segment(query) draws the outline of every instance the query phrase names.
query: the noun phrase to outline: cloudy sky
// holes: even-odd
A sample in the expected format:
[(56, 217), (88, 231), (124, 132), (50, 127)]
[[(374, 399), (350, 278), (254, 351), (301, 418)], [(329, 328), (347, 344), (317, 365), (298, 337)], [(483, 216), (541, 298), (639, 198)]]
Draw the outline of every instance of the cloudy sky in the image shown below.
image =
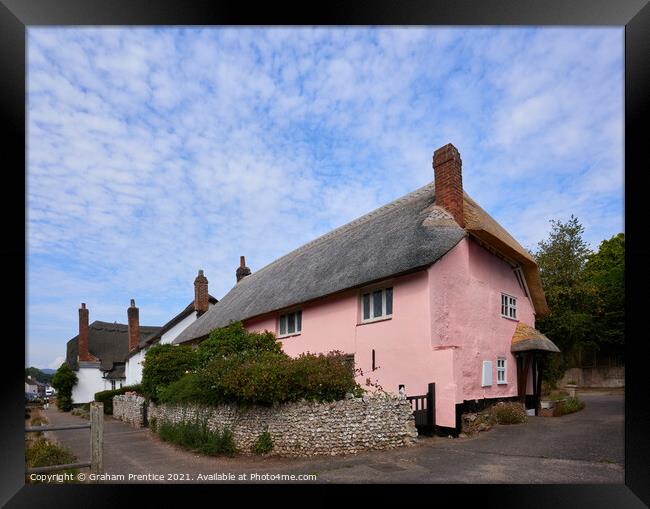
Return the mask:
[(585, 226), (585, 238), (595, 249), (600, 241), (623, 230), (623, 28), (440, 28), (342, 29), (28, 28), (28, 173), (27, 177), (28, 365), (55, 368), (63, 361), (66, 341), (77, 333), (79, 303), (87, 302), (91, 320), (125, 321), (130, 297), (136, 299), (143, 325), (162, 325), (193, 299), (193, 280), (198, 269), (205, 269), (211, 294), (220, 299), (233, 285), (240, 254), (254, 271), (312, 239), (433, 180), (432, 151), (450, 141), (461, 151), (465, 190), (529, 249), (548, 234), (550, 218), (565, 220), (574, 213)]

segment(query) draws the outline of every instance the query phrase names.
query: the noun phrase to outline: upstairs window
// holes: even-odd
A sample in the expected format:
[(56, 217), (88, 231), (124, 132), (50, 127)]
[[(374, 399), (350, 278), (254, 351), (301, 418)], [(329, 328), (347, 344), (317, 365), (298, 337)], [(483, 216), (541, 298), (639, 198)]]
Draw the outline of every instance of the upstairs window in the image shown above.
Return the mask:
[(392, 316), (393, 300), (393, 287), (387, 287), (389, 288), (377, 289), (361, 294), (361, 318), (362, 322), (369, 322), (377, 320), (389, 318)]
[(516, 299), (517, 298), (506, 294), (501, 294), (501, 316), (512, 319), (517, 319)]
[(289, 313), (280, 316), (278, 322), (278, 337), (283, 337), (292, 335), (296, 335), (301, 333), (302, 323), (302, 312), (303, 311), (300, 310)]

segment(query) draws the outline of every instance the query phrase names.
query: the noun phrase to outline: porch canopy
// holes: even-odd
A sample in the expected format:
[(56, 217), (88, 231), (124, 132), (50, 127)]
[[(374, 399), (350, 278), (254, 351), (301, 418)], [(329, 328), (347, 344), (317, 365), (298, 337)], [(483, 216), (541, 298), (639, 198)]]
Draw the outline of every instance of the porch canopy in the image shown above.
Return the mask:
[(540, 332), (527, 324), (519, 322), (513, 335), (511, 347), (511, 352), (515, 353), (518, 352), (539, 351), (559, 353), (561, 351), (553, 342)]
[[(519, 322), (514, 332), (511, 344), (511, 351), (517, 359), (517, 377), (518, 395), (521, 401), (526, 407), (535, 409), (535, 415), (539, 415), (539, 407), (541, 396), (541, 389), (542, 373), (544, 358), (550, 353), (560, 353), (559, 348), (542, 333), (525, 323)], [(532, 366), (532, 399), (527, 402), (526, 392), (529, 371)]]

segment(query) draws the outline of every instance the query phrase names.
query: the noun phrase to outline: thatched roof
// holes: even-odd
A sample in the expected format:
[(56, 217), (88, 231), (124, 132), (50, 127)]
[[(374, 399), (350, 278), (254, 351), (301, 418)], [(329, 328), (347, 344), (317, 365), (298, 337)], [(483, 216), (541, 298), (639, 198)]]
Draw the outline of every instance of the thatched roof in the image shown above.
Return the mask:
[[(100, 369), (103, 371), (111, 371), (114, 367), (114, 363), (121, 363), (125, 362), (128, 352), (128, 325), (124, 324), (99, 321), (95, 321), (89, 325), (88, 348), (90, 353), (100, 359)], [(78, 335), (67, 341), (67, 350), (66, 361), (69, 367), (74, 370), (78, 370)], [(151, 326), (144, 326), (140, 325), (140, 342), (145, 341), (159, 331), (161, 327)]]
[(526, 281), (534, 307), (537, 316), (543, 316), (548, 314), (549, 310), (544, 294), (538, 267), (532, 255), (518, 243), (515, 239), (471, 198), (464, 192), (464, 214), (467, 232), (493, 247), (503, 255), (521, 264)]
[(511, 346), (511, 353), (535, 350), (560, 353), (559, 348), (549, 339), (539, 331), (528, 325), (522, 322), (519, 322), (513, 335)]
[(244, 278), (214, 306), (178, 336), (173, 343), (181, 343), (204, 337), (213, 329), (225, 326), (231, 321), (244, 320), (386, 278), (424, 268), (439, 259), (467, 235), (444, 210), (434, 205), (434, 183), (429, 184), (312, 241)]
[(536, 313), (541, 316), (548, 312), (536, 263), (531, 255), (492, 218), (465, 193), (464, 198), (465, 229), (461, 228), (447, 211), (435, 204), (435, 183), (431, 183), (312, 241), (244, 278), (216, 305), (211, 308), (177, 337), (173, 343), (182, 343), (206, 337), (213, 329), (226, 326), (231, 321), (245, 320), (377, 281), (421, 269), (432, 264), (455, 246), (461, 239), (470, 234), (516, 263), (521, 263)]

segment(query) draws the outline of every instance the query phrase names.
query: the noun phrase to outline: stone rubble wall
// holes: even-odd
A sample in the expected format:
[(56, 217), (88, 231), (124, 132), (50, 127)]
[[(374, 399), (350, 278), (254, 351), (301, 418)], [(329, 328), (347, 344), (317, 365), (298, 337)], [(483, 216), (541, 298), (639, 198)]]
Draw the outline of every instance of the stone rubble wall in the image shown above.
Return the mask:
[(115, 419), (119, 419), (136, 427), (143, 427), (145, 422), (146, 402), (144, 397), (137, 395), (123, 394), (125, 395), (117, 395), (113, 397), (113, 416)]
[[(227, 427), (233, 432), (235, 444), (241, 454), (250, 454), (251, 447), (266, 429), (270, 433), (274, 446), (270, 454), (289, 456), (340, 455), (376, 449), (387, 449), (413, 444), (418, 436), (410, 403), (405, 398), (390, 394), (377, 394), (356, 398), (352, 397), (331, 403), (299, 402), (279, 404), (271, 407), (226, 405), (209, 407), (195, 405), (175, 406), (149, 404), (148, 419), (150, 426), (159, 426), (161, 422), (206, 421), (209, 429), (220, 432)], [(114, 416), (135, 423), (141, 413), (143, 399), (116, 396), (114, 400)]]

